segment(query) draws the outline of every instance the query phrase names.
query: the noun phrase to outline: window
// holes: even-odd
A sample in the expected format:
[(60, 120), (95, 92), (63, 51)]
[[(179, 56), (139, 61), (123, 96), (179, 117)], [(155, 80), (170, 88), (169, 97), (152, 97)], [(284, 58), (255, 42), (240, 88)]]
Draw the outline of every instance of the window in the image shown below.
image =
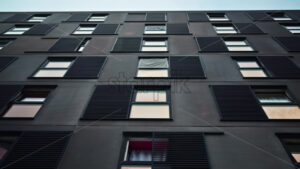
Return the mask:
[(18, 133), (13, 133), (1, 132), (0, 135), (0, 162), (1, 162), (7, 153), (8, 153), (18, 136)]
[(248, 60), (237, 60), (237, 63), (240, 69), (240, 71), (243, 77), (248, 78), (260, 78), (267, 77), (266, 73), (265, 72), (260, 65), (255, 59), (250, 59)]
[(274, 19), (272, 20), (279, 21), (288, 21), (293, 20), (291, 18), (284, 13), (282, 12), (278, 12), (274, 13), (267, 13)]
[(168, 51), (167, 43), (167, 39), (159, 39), (161, 38), (153, 39), (155, 38), (151, 39), (145, 38), (147, 39), (144, 39), (142, 43), (142, 47), (141, 51), (146, 52), (164, 52)]
[(276, 87), (272, 87), (274, 88), (253, 88), (254, 92), (264, 111), (269, 119), (300, 119), (300, 110), (299, 108), (290, 97), (286, 89), (284, 88)]
[(300, 34), (300, 24), (283, 24), (284, 27), (293, 34)]
[(139, 59), (138, 68), (137, 77), (144, 77), (142, 78), (149, 77), (168, 77), (169, 75), (168, 69), (169, 67), (169, 63), (167, 58), (141, 58)]
[(46, 14), (36, 14), (38, 15), (33, 15), (29, 20), (28, 18), (28, 22), (42, 22), (50, 15)]
[(207, 14), (210, 21), (229, 21), (229, 20), (225, 13), (209, 13)]
[(279, 137), (281, 141), (284, 146), (285, 149), (292, 159), (297, 166), (300, 166), (300, 138), (299, 134), (279, 134)]
[(30, 25), (16, 25), (16, 26), (10, 29), (6, 32), (5, 31), (4, 35), (21, 35), (25, 33), (27, 31), (33, 26)]
[(146, 25), (145, 28), (144, 34), (166, 34), (166, 25)]
[(47, 97), (51, 90), (52, 89), (46, 88), (24, 88), (23, 90), (17, 98), (10, 105), (5, 113), (2, 117), (3, 118), (34, 118), (42, 106), (45, 102)]
[(169, 101), (167, 92), (169, 92), (168, 90), (161, 88), (163, 89), (150, 89), (152, 88), (145, 89), (141, 89), (137, 88), (135, 91), (134, 100), (131, 106), (130, 117), (130, 119), (168, 119), (170, 118), (170, 114)]
[(218, 35), (219, 34), (236, 34), (238, 33), (234, 26), (232, 24), (228, 24), (218, 25), (216, 24), (212, 26), (214, 27), (214, 28)]
[(0, 39), (0, 50), (1, 50), (13, 41), (13, 39)]
[(224, 39), (225, 45), (226, 45), (228, 50), (231, 51), (254, 51), (254, 50), (250, 45), (243, 37), (243, 39), (237, 38), (233, 39)]
[(50, 59), (44, 64), (42, 66), (33, 76), (38, 78), (45, 77), (49, 78), (50, 77), (56, 77), (54, 78), (60, 77), (64, 77), (67, 71), (70, 67), (74, 59), (75, 58), (70, 58), (72, 59), (64, 59), (66, 60), (60, 59)]
[(104, 22), (106, 19), (108, 15), (106, 14), (92, 14), (88, 20), (90, 22)]
[(72, 33), (75, 34), (92, 34), (96, 27), (96, 25), (81, 25)]
[(152, 142), (151, 138), (130, 138), (127, 142), (127, 151), (125, 155), (124, 161), (152, 161)]

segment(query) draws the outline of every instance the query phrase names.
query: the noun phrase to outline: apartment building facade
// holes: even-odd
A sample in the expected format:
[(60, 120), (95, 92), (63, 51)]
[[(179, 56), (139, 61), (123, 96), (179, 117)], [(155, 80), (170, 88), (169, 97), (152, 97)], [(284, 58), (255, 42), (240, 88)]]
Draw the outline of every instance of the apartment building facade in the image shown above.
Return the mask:
[(222, 169), (291, 169), (300, 167), (300, 79), (300, 11), (187, 11), (125, 12), (90, 12), (46, 12), (0, 13), (0, 116), (0, 167), (8, 169), (42, 168), (53, 169), (99, 169)]

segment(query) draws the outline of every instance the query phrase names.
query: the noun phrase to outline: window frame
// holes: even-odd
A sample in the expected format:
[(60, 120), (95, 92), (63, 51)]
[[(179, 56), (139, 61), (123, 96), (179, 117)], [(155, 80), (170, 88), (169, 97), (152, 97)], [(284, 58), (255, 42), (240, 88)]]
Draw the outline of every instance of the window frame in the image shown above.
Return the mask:
[[(144, 25), (144, 30), (143, 34), (146, 35), (167, 35), (168, 34), (167, 31), (167, 25), (169, 24), (163, 23), (159, 24), (159, 23), (154, 24), (156, 23), (151, 24), (147, 23), (145, 24)], [(146, 27), (148, 26), (164, 26), (165, 28), (165, 33), (161, 34), (156, 34), (150, 33), (152, 34), (148, 33), (144, 33), (146, 32)]]
[[(80, 24), (74, 29), (76, 30), (72, 31), (71, 35), (76, 35), (74, 36), (81, 35), (93, 35), (93, 34), (96, 29), (98, 24)], [(92, 27), (93, 25), (94, 29), (95, 30), (91, 30), (93, 31), (89, 34), (78, 34), (74, 33), (77, 31), (81, 31), (79, 29), (83, 27), (87, 26), (85, 27), (91, 26)]]
[[(9, 28), (2, 33), (3, 36), (21, 36), (25, 35), (26, 37), (25, 33), (31, 29), (32, 27), (33, 29), (34, 24), (15, 24), (14, 26)], [(5, 34), (8, 32), (15, 32), (13, 31), (12, 30), (18, 27), (23, 28), (25, 28), (23, 27), (29, 28), (29, 29), (25, 31), (21, 34)]]
[[(143, 53), (168, 53), (169, 51), (169, 45), (168, 38), (166, 37), (145, 37), (141, 39), (140, 47), (139, 51)], [(149, 42), (150, 41), (160, 41), (165, 42), (165, 46), (158, 46), (154, 45), (146, 46), (147, 47), (166, 47), (167, 50), (165, 51), (142, 51), (145, 42)]]
[[(258, 58), (254, 56), (255, 57), (244, 57), (239, 56), (235, 57), (233, 55), (232, 59), (234, 60), (235, 64), (236, 65), (238, 70), (239, 70), (240, 74), (241, 75), (243, 79), (266, 79), (273, 78), (270, 75), (270, 74), (266, 68), (264, 66), (259, 60)], [(261, 70), (265, 73), (266, 77), (244, 77), (241, 72), (241, 70)], [(238, 62), (241, 61), (255, 61), (259, 67), (260, 68), (243, 68), (239, 67)]]
[[(92, 23), (97, 22), (101, 22), (102, 23), (106, 21), (109, 15), (108, 13), (93, 13), (89, 15), (86, 21), (87, 22), (91, 22)], [(105, 16), (105, 19), (102, 21), (90, 21), (90, 20), (93, 16), (94, 15), (101, 15)]]
[[(300, 23), (280, 23), (280, 25), (290, 33), (294, 35), (299, 35), (300, 34), (300, 27)], [(299, 27), (299, 28), (295, 29), (289, 29), (286, 27), (294, 27), (292, 26)], [(297, 33), (291, 33), (293, 32), (290, 32), (294, 30), (298, 30), (299, 32)]]
[[(157, 120), (168, 121), (173, 120), (172, 116), (172, 112), (171, 93), (171, 87), (169, 86), (138, 86), (138, 85), (133, 87), (133, 90), (131, 99), (128, 114), (128, 119), (131, 120)], [(131, 113), (131, 109), (133, 105), (168, 105), (169, 107), (169, 118), (130, 118)], [(136, 101), (137, 92), (142, 90), (143, 91), (165, 91), (166, 93), (166, 102), (136, 102), (135, 99)]]
[[(139, 58), (138, 56), (138, 61), (137, 63), (135, 77), (133, 78), (140, 79), (167, 79), (171, 78), (170, 67), (171, 67), (170, 62), (170, 58), (169, 56), (163, 57), (164, 56), (158, 57), (154, 57), (140, 56)], [(138, 68), (140, 59), (167, 59), (168, 63), (168, 68), (156, 68), (158, 69), (152, 68)], [(168, 73), (168, 77), (138, 77), (138, 72), (140, 69), (143, 70), (161, 70), (161, 69), (163, 70), (167, 69)]]
[[(237, 27), (233, 24), (231, 23), (214, 23), (212, 24), (214, 31), (215, 29), (216, 34), (219, 35), (234, 35), (241, 34)], [(235, 32), (236, 33), (218, 33), (218, 30), (216, 28), (219, 27), (232, 27)]]
[(293, 138), (298, 137), (299, 141), (300, 139), (300, 133), (276, 133), (275, 135), (277, 136), (285, 151), (291, 160), (294, 165), (298, 167), (300, 167), (300, 162), (297, 162), (295, 158), (293, 157), (291, 152), (289, 151), (288, 146), (287, 146), (285, 141), (283, 140), (286, 138)]
[[(50, 14), (35, 14), (33, 15), (27, 19), (27, 22), (30, 23), (42, 23), (50, 16), (52, 15)], [(35, 17), (44, 17), (46, 18), (41, 21), (29, 21), (33, 18)]]
[[(11, 102), (8, 103), (5, 108), (0, 114), (0, 120), (33, 120), (37, 117), (38, 117), (40, 113), (44, 108), (44, 107), (47, 103), (52, 97), (52, 93), (56, 87), (57, 86), (49, 85), (42, 85), (40, 86), (36, 85), (30, 86), (32, 85), (27, 85), (29, 86), (24, 86), (24, 87)], [(8, 113), (8, 112), (13, 105), (41, 105), (41, 106), (34, 116), (35, 117), (4, 117), (5, 114)], [(44, 89), (48, 91), (40, 92), (47, 94), (44, 101), (40, 102), (32, 102), (34, 101), (28, 102), (22, 102), (21, 99), (28, 93), (34, 93), (37, 91), (30, 91), (33, 90), (38, 90), (40, 89)]]
[[(64, 79), (65, 74), (63, 77), (35, 77), (36, 74), (41, 70), (66, 70), (66, 71), (65, 75), (68, 71), (76, 61), (77, 57), (48, 57), (35, 71), (27, 78), (34, 79)], [(49, 62), (54, 61), (69, 61), (70, 59), (71, 63), (69, 67), (67, 68), (47, 68), (45, 67)]]
[[(257, 52), (255, 48), (253, 46), (247, 39), (246, 37), (222, 37), (222, 39), (224, 43), (224, 44), (226, 47), (228, 52), (232, 52), (236, 53), (240, 52), (244, 53), (245, 52), (249, 53), (253, 52)], [(250, 51), (244, 50), (246, 51), (240, 50), (242, 51), (235, 51), (229, 50), (229, 47), (249, 47), (253, 49)], [(228, 45), (227, 46), (226, 41), (242, 41), (247, 45)]]
[[(267, 12), (267, 15), (271, 17), (272, 21), (279, 22), (288, 22), (293, 21), (293, 18), (291, 17), (287, 14), (285, 13), (287, 12)], [(284, 19), (275, 19), (277, 18), (286, 18)], [(275, 16), (277, 15), (283, 15), (281, 16)]]

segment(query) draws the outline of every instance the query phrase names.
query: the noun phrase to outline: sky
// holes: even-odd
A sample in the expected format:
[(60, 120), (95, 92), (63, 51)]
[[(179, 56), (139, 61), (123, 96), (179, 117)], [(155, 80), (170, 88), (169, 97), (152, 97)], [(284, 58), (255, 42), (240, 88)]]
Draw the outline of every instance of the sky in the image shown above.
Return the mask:
[(26, 11), (160, 11), (169, 11), (192, 10), (279, 10), (296, 9), (300, 9), (300, 0), (0, 0), (0, 11), (3, 12)]

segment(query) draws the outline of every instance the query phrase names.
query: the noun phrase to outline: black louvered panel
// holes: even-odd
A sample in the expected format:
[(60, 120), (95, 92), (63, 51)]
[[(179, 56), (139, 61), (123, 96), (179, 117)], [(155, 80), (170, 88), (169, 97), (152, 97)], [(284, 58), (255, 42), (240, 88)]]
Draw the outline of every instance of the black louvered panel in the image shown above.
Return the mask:
[(209, 21), (206, 14), (204, 13), (188, 13), (188, 18), (190, 22), (198, 22), (196, 21), (200, 22), (204, 22)]
[(248, 14), (253, 21), (269, 21), (274, 20), (265, 12), (248, 12)]
[(7, 169), (56, 169), (62, 157), (69, 139), (71, 135), (71, 132), (61, 131), (50, 132), (50, 131), (39, 131), (35, 132), (24, 132), (19, 139), (6, 159), (3, 166)]
[(68, 71), (64, 77), (67, 78), (98, 78), (100, 74), (100, 72), (106, 59), (106, 57), (90, 57), (84, 56), (86, 57), (78, 57), (75, 61), (75, 62), (72, 66)]
[(7, 106), (9, 102), (13, 101), (19, 93), (20, 93), (24, 86), (22, 85), (0, 85), (0, 94), (1, 92), (0, 99), (0, 111), (4, 111), (4, 110)]
[(29, 30), (24, 33), (26, 35), (45, 35), (51, 31), (56, 25), (54, 24), (38, 24), (34, 26)]
[(155, 169), (190, 169), (210, 169), (209, 164), (208, 157), (206, 149), (204, 137), (202, 133), (154, 133), (153, 152), (153, 163), (152, 168)]
[(101, 86), (97, 86), (90, 100), (85, 112), (82, 117), (82, 119), (87, 120), (108, 120), (127, 119), (128, 115), (129, 108), (131, 96), (133, 91), (133, 86), (129, 85), (103, 85)]
[(138, 52), (140, 51), (141, 39), (142, 38), (118, 38), (118, 39), (113, 49), (113, 52)]
[(300, 38), (298, 37), (275, 37), (275, 38), (287, 51), (292, 52), (299, 52), (300, 50)]
[(181, 57), (170, 57), (170, 61), (171, 77), (174, 78), (205, 78), (205, 75), (198, 56), (185, 56)]
[(56, 41), (56, 42), (49, 50), (49, 52), (73, 52), (77, 50), (77, 49), (84, 39), (82, 38), (60, 38), (60, 39)]
[(147, 13), (146, 17), (146, 21), (151, 22), (162, 22), (166, 21), (166, 13)]
[(191, 33), (189, 31), (188, 25), (186, 24), (167, 24), (167, 33), (170, 34), (176, 34), (174, 35), (179, 34), (187, 34)]
[(17, 59), (16, 57), (0, 57), (0, 72), (4, 70), (6, 67)]
[(32, 15), (30, 14), (16, 14), (12, 16), (5, 20), (4, 22), (24, 22)]
[(247, 34), (261, 34), (265, 33), (254, 24), (250, 23), (236, 23), (234, 24), (239, 31), (240, 33)]
[(267, 118), (264, 112), (258, 102), (256, 98), (251, 90), (250, 86), (228, 85), (220, 85), (218, 86), (212, 86), (212, 87), (215, 97), (221, 116), (221, 120), (226, 120), (230, 121), (231, 120), (240, 121), (263, 120), (267, 120)]
[(228, 50), (222, 38), (218, 37), (198, 37), (196, 38), (200, 52), (224, 52), (228, 51)]
[(75, 13), (77, 14), (72, 14), (72, 16), (66, 21), (73, 22), (78, 22), (87, 21), (87, 20), (90, 15), (90, 13)]
[(298, 66), (288, 58), (284, 56), (260, 56), (259, 59), (267, 70), (271, 73), (272, 77), (279, 78), (300, 78), (300, 70)]
[(93, 34), (100, 35), (109, 35), (116, 34), (116, 32), (119, 26), (118, 24), (99, 24), (94, 31)]

